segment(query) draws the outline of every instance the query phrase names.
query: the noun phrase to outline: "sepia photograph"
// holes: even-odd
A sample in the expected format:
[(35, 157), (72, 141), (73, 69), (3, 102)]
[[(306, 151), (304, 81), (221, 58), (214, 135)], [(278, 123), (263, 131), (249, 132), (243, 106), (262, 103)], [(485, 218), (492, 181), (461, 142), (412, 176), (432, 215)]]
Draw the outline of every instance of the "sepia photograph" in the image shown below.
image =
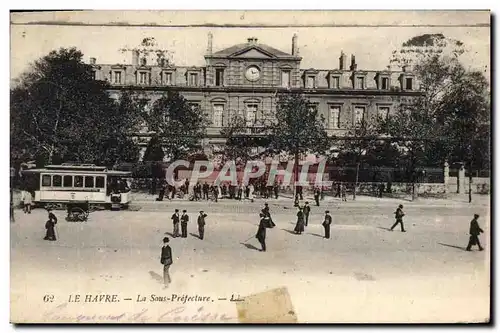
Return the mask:
[(10, 236), (10, 323), (15, 324), (147, 323), (152, 324), (420, 324), (491, 323), (491, 189), (492, 185), (491, 12), (487, 10), (372, 11), (240, 10), (230, 11), (88, 10), (80, 11), (10, 11)]

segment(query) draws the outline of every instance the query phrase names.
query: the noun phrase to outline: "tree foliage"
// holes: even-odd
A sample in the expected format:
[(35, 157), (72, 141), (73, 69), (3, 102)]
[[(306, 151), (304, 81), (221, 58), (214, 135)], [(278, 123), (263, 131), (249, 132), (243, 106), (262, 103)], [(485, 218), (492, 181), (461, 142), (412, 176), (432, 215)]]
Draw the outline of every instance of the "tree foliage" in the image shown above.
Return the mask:
[(205, 114), (203, 114), (200, 107), (196, 105), (192, 105), (181, 95), (177, 92), (169, 91), (153, 104), (151, 111), (144, 115), (150, 130), (154, 131), (160, 139), (166, 156), (172, 160), (183, 158), (194, 152), (198, 152), (201, 148), (201, 141), (205, 136), (208, 120)]
[(282, 93), (278, 98), (276, 108), (276, 121), (273, 127), (273, 146), (277, 153), (281, 151), (295, 155), (311, 153), (318, 154), (322, 154), (331, 147), (328, 139), (324, 124), (324, 119), (318, 116), (318, 110), (312, 106), (310, 102), (303, 95), (296, 93)]
[(137, 158), (137, 150), (130, 138), (130, 133), (138, 123), (138, 114), (135, 104), (129, 94), (125, 93), (120, 101), (115, 101), (109, 97), (107, 91), (109, 87), (106, 82), (94, 80), (92, 67), (82, 62), (83, 54), (75, 48), (65, 49), (49, 52), (49, 54), (34, 62), (30, 70), (21, 76), (19, 85), (11, 89), (11, 150), (13, 156), (23, 155), (32, 158), (43, 156), (46, 163), (52, 163), (54, 158), (63, 161), (89, 162), (103, 164), (112, 164), (120, 160), (129, 160)]

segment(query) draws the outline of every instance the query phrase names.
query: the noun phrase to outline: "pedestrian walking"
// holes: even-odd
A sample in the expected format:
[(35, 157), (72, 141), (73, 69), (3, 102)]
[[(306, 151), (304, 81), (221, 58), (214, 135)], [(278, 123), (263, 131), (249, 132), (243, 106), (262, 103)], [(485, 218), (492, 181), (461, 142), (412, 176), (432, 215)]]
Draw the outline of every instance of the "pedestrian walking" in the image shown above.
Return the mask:
[(206, 225), (205, 218), (208, 216), (202, 211), (200, 211), (200, 216), (199, 214), (197, 222), (198, 224), (199, 237), (202, 241), (204, 239), (205, 223)]
[(262, 213), (260, 215), (260, 221), (259, 225), (258, 230), (255, 236), (261, 245), (261, 252), (266, 252), (266, 229), (271, 227), (270, 221), (269, 217)]
[(346, 193), (347, 189), (345, 184), (342, 184), (340, 185), (341, 189), (341, 200), (346, 202), (347, 200)]
[(169, 243), (169, 238), (164, 236), (163, 240), (163, 244), (161, 252), (161, 263), (163, 266), (163, 276), (164, 288), (168, 288), (169, 284), (171, 283), (171, 279), (169, 271), (171, 264), (172, 266), (173, 260), (171, 247), (167, 244)]
[(202, 187), (203, 189), (203, 199), (208, 201), (209, 199), (209, 186), (207, 182), (205, 181)]
[(320, 206), (319, 200), (320, 200), (321, 191), (320, 191), (319, 187), (316, 187), (314, 193), (314, 197), (316, 204), (316, 206)]
[(57, 240), (55, 231), (55, 227), (57, 223), (57, 218), (52, 212), (49, 208), (48, 211), (48, 219), (45, 225), (46, 233), (44, 240), (56, 241)]
[(23, 196), (22, 201), (23, 199), (24, 213), (26, 213), (31, 214), (32, 196), (31, 192), (27, 190), (28, 191), (23, 191)]
[(179, 226), (180, 220), (179, 209), (175, 209), (175, 211), (171, 218), (173, 221), (173, 237), (175, 238), (180, 236), (179, 233)]
[(406, 232), (404, 228), (403, 219), (403, 218), (405, 215), (403, 211), (403, 205), (399, 205), (399, 206), (395, 212), (394, 211), (396, 221), (390, 229), (390, 231), (394, 231), (393, 230), (400, 222), (401, 226), (401, 232)]
[(300, 233), (304, 232), (304, 215), (303, 211), (301, 207), (299, 207), (299, 210), (297, 214), (297, 220), (296, 225), (294, 229), (294, 232), (297, 234), (302, 234)]
[(296, 188), (298, 196), (299, 196), (299, 200), (303, 200), (303, 187), (299, 185), (300, 186), (296, 186), (298, 187)]
[(242, 200), (243, 190), (243, 186), (241, 183), (238, 188), (237, 199), (241, 201)]
[(484, 232), (480, 227), (477, 220), (478, 220), (479, 216), (478, 214), (474, 214), (474, 218), (473, 219), (470, 223), (470, 228), (469, 233), (470, 235), (469, 242), (466, 249), (467, 251), (471, 251), (471, 247), (476, 244), (479, 248), (479, 251), (483, 251), (484, 249), (481, 245), (479, 239), (479, 234)]
[(303, 210), (305, 221), (305, 226), (308, 226), (309, 215), (311, 210), (311, 207), (310, 207), (308, 202), (306, 201), (304, 205)]
[(330, 227), (332, 223), (332, 218), (330, 214), (329, 210), (326, 210), (324, 220), (322, 224), (324, 228), (325, 234), (324, 238), (327, 239), (331, 238), (330, 237)]
[(275, 199), (278, 199), (279, 195), (279, 186), (277, 181), (275, 181), (274, 184), (273, 188), (274, 192)]
[(189, 217), (186, 210), (183, 210), (183, 213), (180, 219), (181, 221), (181, 237), (183, 238), (187, 238), (187, 226), (189, 221)]

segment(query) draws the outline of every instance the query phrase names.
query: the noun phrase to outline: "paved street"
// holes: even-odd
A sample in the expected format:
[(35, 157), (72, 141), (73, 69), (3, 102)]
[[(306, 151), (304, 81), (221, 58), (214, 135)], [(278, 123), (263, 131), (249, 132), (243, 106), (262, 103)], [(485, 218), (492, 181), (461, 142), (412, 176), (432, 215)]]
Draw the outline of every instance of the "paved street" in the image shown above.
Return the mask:
[[(408, 322), (481, 321), (488, 317), (489, 277), (489, 221), (487, 200), (471, 205), (445, 203), (437, 200), (431, 202), (404, 202), (406, 233), (387, 231), (394, 221), (393, 212), (399, 202), (387, 200), (383, 202), (361, 199), (355, 202), (342, 203), (330, 201), (318, 208), (312, 206), (310, 224), (303, 235), (292, 234), (296, 212), (289, 200), (268, 201), (277, 226), (267, 232), (268, 251), (264, 253), (256, 250), (260, 246), (254, 236), (257, 229), (258, 212), (264, 201), (207, 203), (183, 201), (166, 202), (136, 201), (134, 206), (138, 211), (99, 211), (91, 213), (89, 221), (85, 223), (65, 222), (63, 211), (55, 211), (60, 219), (57, 230), (59, 238), (57, 242), (43, 241), (46, 212), (38, 208), (30, 216), (16, 210), (16, 222), (11, 225), (11, 277), (12, 317), (20, 316), (26, 303), (41, 307), (40, 320), (55, 319), (41, 299), (47, 294), (54, 294), (58, 303), (67, 300), (70, 293), (114, 293), (135, 298), (137, 294), (164, 293), (159, 282), (162, 270), (159, 260), (161, 239), (173, 229), (170, 217), (174, 208), (187, 209), (191, 217), (188, 239), (170, 239), (175, 261), (171, 268), (173, 282), (167, 293), (183, 293), (230, 297), (237, 293), (242, 296), (284, 286), (289, 290), (295, 310), (300, 322)], [(481, 237), (487, 251), (466, 252), (469, 223), (474, 212), (481, 214), (480, 223), (485, 232)], [(102, 313), (105, 304), (72, 304), (70, 313)], [(195, 219), (200, 209), (208, 213), (205, 240), (198, 240)], [(322, 216), (327, 207), (333, 214), (332, 239), (323, 240)], [(211, 311), (224, 311), (236, 317), (234, 304), (221, 301), (207, 306)], [(145, 306), (134, 302), (126, 307), (132, 311), (140, 311)], [(159, 304), (148, 304), (150, 314), (163, 310)], [(154, 316), (144, 321), (157, 321)]]

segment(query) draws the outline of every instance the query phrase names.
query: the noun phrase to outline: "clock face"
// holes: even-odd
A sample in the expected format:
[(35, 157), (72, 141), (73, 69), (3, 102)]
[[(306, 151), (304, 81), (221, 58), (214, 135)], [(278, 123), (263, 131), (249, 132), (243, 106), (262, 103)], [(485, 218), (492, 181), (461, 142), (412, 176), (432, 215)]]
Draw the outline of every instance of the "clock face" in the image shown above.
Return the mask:
[(250, 81), (257, 81), (260, 77), (260, 71), (258, 67), (256, 66), (252, 66), (248, 67), (245, 73), (245, 77)]

